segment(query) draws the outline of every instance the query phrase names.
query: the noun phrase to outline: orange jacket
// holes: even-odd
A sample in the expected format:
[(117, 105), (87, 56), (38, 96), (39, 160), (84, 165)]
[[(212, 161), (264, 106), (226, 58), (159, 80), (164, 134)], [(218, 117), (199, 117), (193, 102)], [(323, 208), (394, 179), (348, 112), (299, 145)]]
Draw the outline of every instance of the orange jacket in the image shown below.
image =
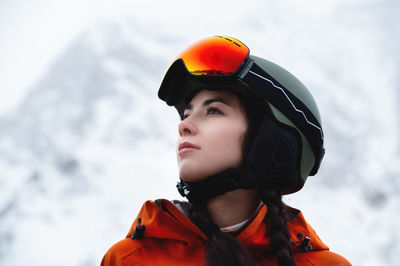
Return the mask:
[[(144, 239), (130, 239), (138, 223), (138, 218), (132, 225), (125, 239), (113, 245), (106, 253), (101, 263), (102, 266), (126, 265), (204, 265), (205, 247), (208, 237), (195, 225), (171, 202), (167, 200), (157, 201), (146, 201), (138, 215), (141, 220), (141, 224), (145, 226)], [(309, 243), (312, 247), (312, 251), (302, 253), (295, 248), (294, 255), (298, 265), (351, 265), (347, 260), (339, 255), (329, 251), (328, 247), (324, 244), (299, 211), (296, 217), (288, 223), (291, 240), (299, 241), (297, 236), (299, 233), (311, 239)], [(268, 208), (264, 205), (251, 223), (235, 237), (254, 254), (269, 254), (270, 246), (270, 240), (265, 223), (263, 221)], [(269, 255), (259, 255), (256, 262), (260, 265), (277, 265), (276, 257)]]

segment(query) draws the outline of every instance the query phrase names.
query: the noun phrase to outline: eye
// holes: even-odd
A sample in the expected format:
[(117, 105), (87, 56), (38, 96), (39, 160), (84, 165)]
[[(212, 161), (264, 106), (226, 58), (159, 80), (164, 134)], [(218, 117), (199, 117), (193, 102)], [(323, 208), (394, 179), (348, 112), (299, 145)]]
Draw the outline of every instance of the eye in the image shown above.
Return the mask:
[(187, 113), (185, 114), (181, 114), (180, 118), (181, 116), (181, 121), (187, 119), (185, 118), (189, 117), (189, 114)]
[(207, 113), (208, 115), (223, 114), (221, 110), (215, 107), (211, 106), (210, 105), (207, 109)]

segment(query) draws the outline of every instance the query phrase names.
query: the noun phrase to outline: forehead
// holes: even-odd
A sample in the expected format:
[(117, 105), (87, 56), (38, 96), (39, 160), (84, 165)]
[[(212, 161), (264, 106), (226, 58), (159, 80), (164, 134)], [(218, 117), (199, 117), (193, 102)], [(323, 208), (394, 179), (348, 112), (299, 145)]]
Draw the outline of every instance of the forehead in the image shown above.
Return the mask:
[(240, 105), (240, 103), (236, 95), (228, 91), (205, 90), (201, 90), (194, 96), (190, 102), (190, 105), (194, 106), (200, 104), (201, 104), (206, 100), (214, 98), (220, 98), (227, 102), (228, 104), (233, 106)]

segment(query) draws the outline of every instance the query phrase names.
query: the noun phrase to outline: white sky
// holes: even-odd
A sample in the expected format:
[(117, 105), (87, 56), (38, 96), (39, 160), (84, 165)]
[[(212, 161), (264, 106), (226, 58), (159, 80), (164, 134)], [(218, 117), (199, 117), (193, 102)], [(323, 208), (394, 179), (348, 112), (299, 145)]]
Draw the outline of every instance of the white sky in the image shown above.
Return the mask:
[(10, 109), (17, 104), (30, 85), (40, 77), (52, 61), (69, 43), (77, 34), (99, 19), (116, 14), (121, 14), (121, 10), (130, 10), (145, 5), (145, 1), (107, 0), (79, 0), (60, 1), (42, 0), (33, 1), (27, 0), (0, 0), (0, 114)]

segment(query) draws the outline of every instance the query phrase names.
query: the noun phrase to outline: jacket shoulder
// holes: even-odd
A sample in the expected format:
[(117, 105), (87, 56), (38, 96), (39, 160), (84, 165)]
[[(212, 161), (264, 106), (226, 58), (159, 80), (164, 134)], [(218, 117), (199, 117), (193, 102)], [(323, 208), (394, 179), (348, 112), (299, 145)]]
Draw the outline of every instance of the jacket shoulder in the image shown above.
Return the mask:
[(296, 259), (298, 263), (298, 265), (313, 265), (330, 266), (328, 265), (347, 266), (352, 265), (350, 262), (340, 255), (336, 253), (332, 252), (328, 250), (321, 250), (319, 251), (315, 251), (300, 253), (297, 254)]
[(140, 241), (134, 240), (127, 238), (126, 238), (122, 240), (113, 245), (106, 253), (103, 258), (101, 262), (101, 266), (113, 266), (120, 265), (121, 261), (125, 258), (131, 255), (141, 248), (145, 248), (146, 246), (146, 241)]
[(104, 256), (101, 262), (101, 266), (112, 266), (121, 265), (124, 258), (128, 257), (136, 252), (141, 249), (147, 246), (147, 242), (145, 239), (139, 240), (141, 241), (131, 239), (130, 237), (135, 230), (135, 228), (138, 223), (138, 217), (142, 217), (145, 213), (154, 209), (157, 205), (156, 201), (149, 200), (144, 202), (140, 211), (137, 217), (134, 222), (131, 226), (125, 239), (121, 240), (110, 247)]

